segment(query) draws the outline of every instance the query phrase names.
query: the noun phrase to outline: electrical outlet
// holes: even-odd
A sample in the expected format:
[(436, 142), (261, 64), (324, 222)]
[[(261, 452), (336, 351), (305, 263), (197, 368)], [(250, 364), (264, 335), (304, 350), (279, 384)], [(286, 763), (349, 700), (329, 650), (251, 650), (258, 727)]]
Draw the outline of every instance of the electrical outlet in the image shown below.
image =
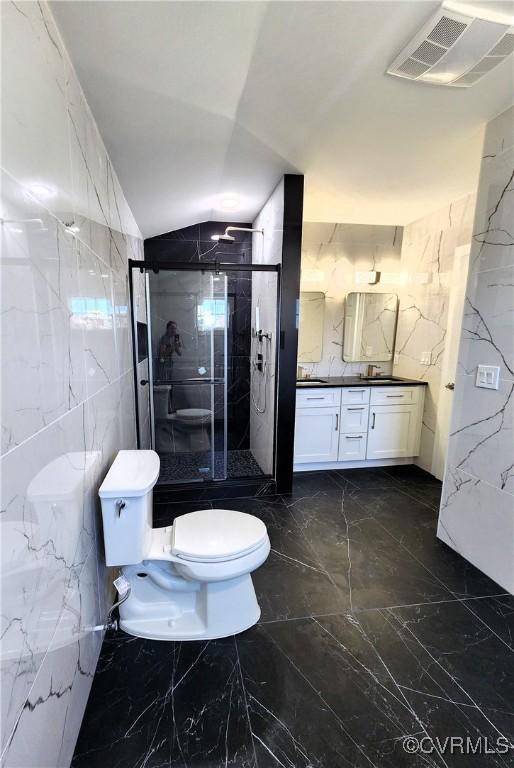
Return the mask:
[(478, 387), (498, 390), (499, 386), (499, 381), (500, 367), (498, 366), (478, 365), (475, 386)]

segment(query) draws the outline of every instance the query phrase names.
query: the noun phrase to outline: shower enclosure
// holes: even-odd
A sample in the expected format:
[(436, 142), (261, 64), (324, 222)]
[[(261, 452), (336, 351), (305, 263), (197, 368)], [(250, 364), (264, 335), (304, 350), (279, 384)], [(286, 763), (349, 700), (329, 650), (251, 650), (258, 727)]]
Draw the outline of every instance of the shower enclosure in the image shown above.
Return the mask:
[(138, 447), (156, 449), (161, 461), (160, 486), (252, 478), (261, 479), (274, 476), (277, 346), (280, 269), (278, 265), (228, 264), (216, 262), (164, 264), (151, 262), (130, 261), (130, 266)]

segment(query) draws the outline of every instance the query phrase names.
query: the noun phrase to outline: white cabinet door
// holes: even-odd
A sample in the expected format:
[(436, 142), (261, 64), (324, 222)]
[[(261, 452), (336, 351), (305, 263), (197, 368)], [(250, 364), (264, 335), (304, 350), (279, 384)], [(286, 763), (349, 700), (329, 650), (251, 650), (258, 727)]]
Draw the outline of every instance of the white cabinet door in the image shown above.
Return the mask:
[(296, 411), (294, 452), (294, 464), (303, 463), (324, 462), (337, 461), (338, 455), (339, 421), (339, 407), (315, 408), (301, 408)]
[(397, 405), (377, 406), (371, 405), (369, 416), (369, 426), (366, 459), (378, 459), (402, 457), (409, 457), (415, 455), (419, 416), (417, 405)]

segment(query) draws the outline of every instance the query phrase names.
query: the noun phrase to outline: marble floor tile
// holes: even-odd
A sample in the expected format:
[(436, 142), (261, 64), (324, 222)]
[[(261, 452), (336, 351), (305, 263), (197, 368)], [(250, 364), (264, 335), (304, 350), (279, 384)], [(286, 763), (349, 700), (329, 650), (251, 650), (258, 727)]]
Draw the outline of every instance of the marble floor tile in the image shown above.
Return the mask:
[[(514, 678), (512, 660), (514, 629), (514, 597), (486, 595), (497, 586), (435, 539), (436, 510), (410, 495), (409, 487), (439, 487), (414, 470), (390, 477), (394, 485), (380, 487), (382, 472), (368, 488), (336, 486), (329, 473), (296, 476), (292, 495), (226, 499), (214, 504), (253, 514), (265, 521), (273, 548), (266, 563), (252, 575), (263, 614), (258, 624), (235, 638), (207, 642), (169, 643), (143, 640), (119, 634), (106, 637), (71, 768), (185, 768), (277, 768), (510, 768), (514, 753)], [(402, 746), (407, 736), (443, 741), (450, 736), (487, 740), (475, 754), (407, 753)], [(155, 518), (165, 524), (201, 502), (156, 505)], [(500, 737), (513, 746), (505, 753), (482, 752)]]
[(390, 475), (383, 468), (356, 468), (352, 469), (337, 470), (333, 473), (339, 483), (342, 480), (348, 482), (353, 486), (360, 488), (385, 488), (397, 485), (396, 479)]
[(292, 492), (287, 496), (294, 499), (304, 496), (311, 496), (318, 493), (323, 492), (327, 494), (338, 493), (340, 489), (346, 486), (355, 488), (354, 484), (349, 482), (341, 483), (336, 472), (322, 472), (301, 472), (295, 473)]
[(467, 609), (471, 611), (489, 628), (514, 651), (514, 596), (508, 594), (503, 596), (489, 597), (474, 601), (467, 601), (464, 603)]
[(363, 511), (381, 524), (413, 557), (424, 565), (436, 579), (443, 583), (446, 588), (456, 596), (471, 597), (500, 594), (506, 591), (436, 537), (437, 523), (437, 511), (421, 501), (413, 497), (410, 490), (396, 488), (385, 491), (359, 491), (352, 495), (352, 500), (361, 506)]
[[(357, 663), (312, 619), (256, 627), (237, 640), (247, 698), (249, 717), (259, 768), (278, 766), (305, 768), (312, 766), (335, 766), (345, 768), (375, 765), (368, 750), (368, 744), (362, 745), (364, 733), (381, 730), (374, 718), (376, 711), (370, 712), (369, 690), (359, 688), (362, 684), (358, 671), (353, 675), (352, 668)], [(376, 740), (385, 742), (376, 749), (383, 754), (394, 750), (394, 737), (413, 730), (413, 719), (407, 711), (403, 721), (394, 723), (395, 715), (390, 713), (383, 718), (382, 725), (387, 724)], [(402, 710), (395, 698), (385, 690), (382, 706)], [(400, 765), (391, 760), (382, 766)], [(368, 682), (371, 676), (363, 673)]]
[(383, 468), (382, 471), (389, 476), (395, 479), (402, 484), (411, 485), (426, 484), (441, 487), (441, 482), (431, 474), (414, 464), (408, 464), (406, 465), (395, 465)]
[(237, 768), (250, 768), (256, 766), (236, 646), (233, 638), (210, 642), (170, 643), (141, 640), (122, 635), (106, 638), (84, 722), (77, 745), (72, 765), (76, 768), (103, 768), (108, 765), (112, 768), (162, 768), (166, 766), (233, 766)]
[[(512, 664), (512, 652), (489, 627), (472, 615), (462, 603), (430, 605), (392, 609), (388, 612), (394, 627), (405, 643), (415, 639), (422, 647), (426, 656), (426, 670), (434, 673), (440, 678), (446, 674), (451, 682), (446, 681), (446, 692), (452, 691), (450, 698), (488, 712), (489, 719), (494, 722), (493, 709), (512, 716), (511, 725), (514, 725), (514, 676)], [(509, 732), (509, 736), (514, 738), (514, 732)]]
[(302, 533), (283, 502), (260, 499), (239, 499), (227, 501), (227, 506), (258, 516), (266, 525), (272, 548), (265, 567), (254, 572), (253, 578), (262, 613), (261, 621), (273, 621), (329, 613), (346, 609), (349, 604), (347, 595), (338, 590), (333, 580), (317, 557), (313, 548)]

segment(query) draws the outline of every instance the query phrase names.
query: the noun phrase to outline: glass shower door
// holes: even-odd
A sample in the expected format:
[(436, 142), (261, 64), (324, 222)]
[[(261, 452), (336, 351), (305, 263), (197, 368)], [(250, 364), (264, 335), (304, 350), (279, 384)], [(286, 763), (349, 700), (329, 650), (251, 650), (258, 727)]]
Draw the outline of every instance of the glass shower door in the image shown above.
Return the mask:
[(227, 278), (225, 274), (211, 271), (160, 269), (158, 273), (147, 272), (148, 336), (151, 402), (152, 442), (161, 459), (160, 483), (176, 483), (225, 479), (227, 475), (227, 294)]

